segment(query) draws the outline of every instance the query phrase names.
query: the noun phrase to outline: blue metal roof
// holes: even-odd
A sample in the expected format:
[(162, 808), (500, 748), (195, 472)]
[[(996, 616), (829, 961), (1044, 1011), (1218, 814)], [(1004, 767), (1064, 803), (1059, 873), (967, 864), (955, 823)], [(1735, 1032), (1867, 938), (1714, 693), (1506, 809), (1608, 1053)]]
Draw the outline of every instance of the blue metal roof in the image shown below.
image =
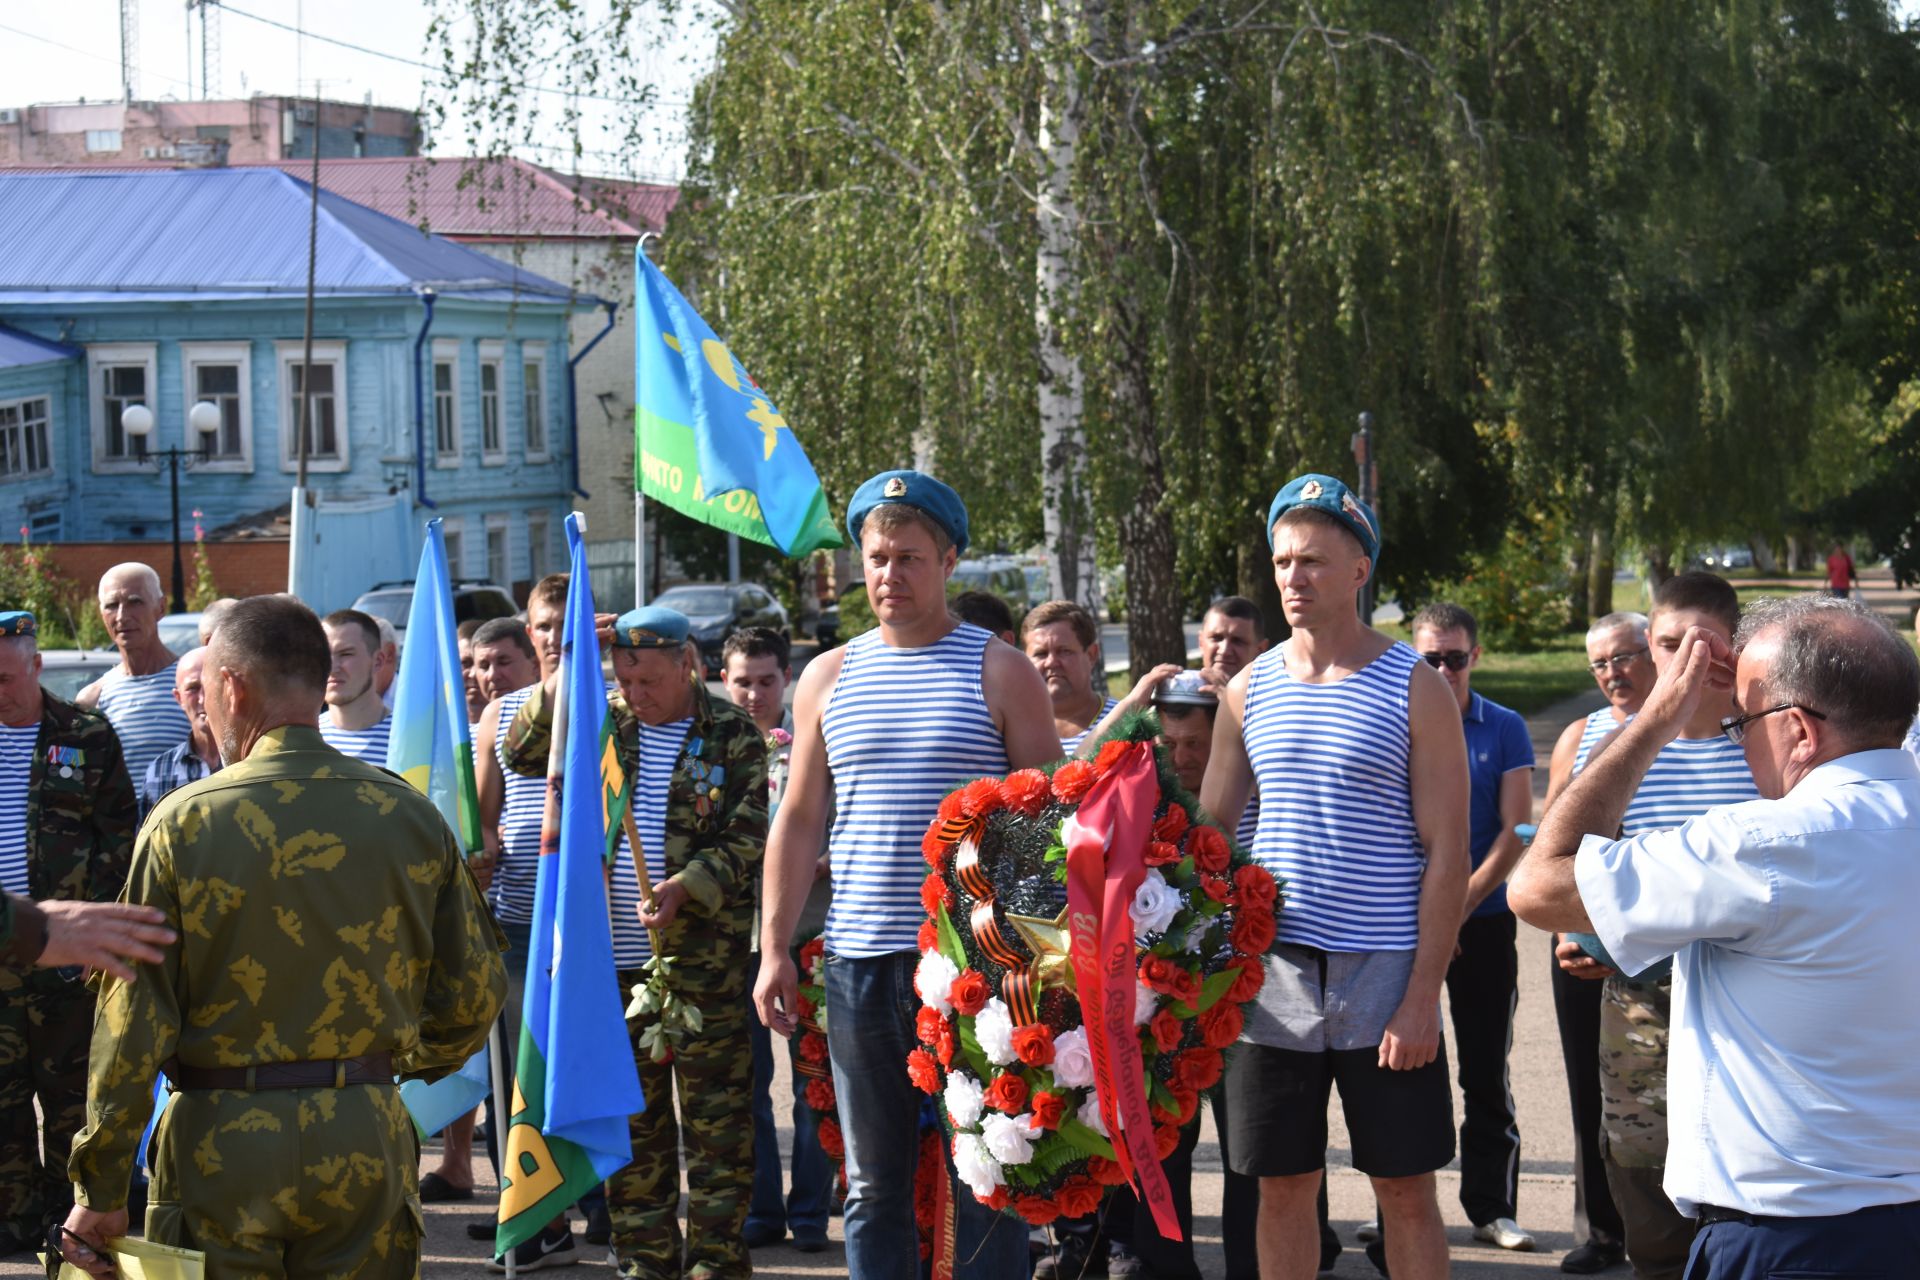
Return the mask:
[[(306, 183), (276, 169), (252, 168), (146, 172), (0, 171), (0, 303), (127, 301), (129, 294), (156, 300), (246, 299), (303, 295), (306, 287), (310, 190)], [(328, 297), (407, 295), (429, 286), (442, 295), (486, 300), (595, 305), (598, 300), (322, 190), (318, 200), (316, 294)]]
[(77, 358), (84, 353), (81, 348), (49, 341), (7, 326), (0, 323), (0, 369), (4, 369), (48, 363)]

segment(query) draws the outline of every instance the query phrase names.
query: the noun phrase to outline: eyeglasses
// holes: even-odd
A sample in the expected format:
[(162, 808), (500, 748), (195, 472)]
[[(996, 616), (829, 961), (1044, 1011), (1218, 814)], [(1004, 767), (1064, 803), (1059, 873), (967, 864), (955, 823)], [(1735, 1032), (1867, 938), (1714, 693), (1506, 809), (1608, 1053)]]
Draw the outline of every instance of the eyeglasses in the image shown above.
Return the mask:
[(1804, 705), (1788, 702), (1771, 707), (1764, 710), (1736, 717), (1726, 717), (1721, 720), (1721, 732), (1733, 745), (1740, 745), (1746, 735), (1746, 724), (1781, 711), (1796, 709), (1824, 722), (1827, 718), (1824, 714)]
[(1606, 673), (1610, 669), (1614, 671), (1622, 671), (1642, 656), (1648, 654), (1649, 649), (1645, 646), (1588, 663), (1591, 671), (1597, 675)]
[(1470, 665), (1472, 655), (1469, 651), (1452, 650), (1439, 653), (1424, 653), (1419, 656), (1436, 670), (1443, 666), (1449, 670), (1457, 672), (1464, 670)]

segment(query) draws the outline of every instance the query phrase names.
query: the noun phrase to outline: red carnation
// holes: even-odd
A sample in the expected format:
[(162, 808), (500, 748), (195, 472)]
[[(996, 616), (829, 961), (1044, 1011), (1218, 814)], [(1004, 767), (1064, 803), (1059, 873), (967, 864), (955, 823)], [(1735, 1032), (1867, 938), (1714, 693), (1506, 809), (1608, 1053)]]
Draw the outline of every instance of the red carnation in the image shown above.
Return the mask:
[(1161, 1008), (1148, 1023), (1148, 1028), (1158, 1049), (1162, 1052), (1170, 1051), (1180, 1042), (1184, 1029), (1182, 1023), (1174, 1014), (1171, 1008)]
[(1098, 773), (1093, 764), (1083, 760), (1072, 760), (1060, 767), (1052, 776), (1051, 784), (1053, 793), (1057, 799), (1066, 804), (1078, 804), (1098, 778)]
[(1226, 904), (1231, 898), (1231, 889), (1227, 881), (1217, 876), (1203, 872), (1199, 876), (1201, 888), (1207, 897), (1217, 903)]
[(960, 814), (970, 819), (984, 818), (999, 809), (1003, 803), (1000, 783), (997, 779), (982, 778), (969, 783), (960, 790)]
[(962, 816), (961, 809), (961, 791), (956, 790), (942, 799), (936, 813), (936, 824), (942, 824), (954, 821)]
[(1134, 744), (1124, 739), (1115, 739), (1107, 742), (1099, 750), (1094, 758), (1094, 767), (1097, 774), (1103, 775), (1113, 769)]
[(1186, 846), (1188, 853), (1192, 855), (1197, 869), (1217, 875), (1225, 874), (1231, 863), (1231, 849), (1226, 838), (1218, 828), (1204, 825), (1192, 828), (1188, 835)]
[(1171, 1155), (1178, 1145), (1180, 1137), (1180, 1129), (1173, 1125), (1162, 1125), (1156, 1127), (1153, 1134), (1156, 1153), (1160, 1159), (1164, 1160)]
[(805, 1021), (813, 1018), (817, 1010), (817, 1006), (805, 994), (803, 988), (796, 990), (796, 1011), (800, 1020)]
[(946, 866), (948, 845), (940, 837), (940, 828), (937, 824), (929, 827), (921, 842), (921, 852), (926, 863), (936, 872), (944, 871)]
[(824, 1113), (833, 1112), (837, 1106), (837, 1100), (831, 1079), (826, 1078), (817, 1078), (809, 1080), (804, 1091), (807, 1104), (815, 1110)]
[(817, 1135), (822, 1150), (831, 1158), (838, 1160), (844, 1155), (844, 1140), (841, 1128), (835, 1119), (829, 1117), (821, 1120)]
[(932, 919), (928, 919), (920, 925), (916, 940), (918, 950), (923, 953), (930, 951), (937, 950), (939, 945), (938, 928)]
[(1227, 998), (1238, 1003), (1243, 1003), (1258, 994), (1264, 983), (1264, 967), (1258, 956), (1240, 955), (1229, 961), (1226, 967), (1240, 970), (1240, 977), (1236, 979), (1227, 992)]
[(936, 916), (939, 907), (944, 906), (952, 907), (953, 900), (951, 892), (940, 876), (936, 874), (927, 876), (921, 888), (921, 899), (924, 911), (930, 918)]
[(1233, 880), (1237, 900), (1243, 905), (1271, 907), (1278, 897), (1278, 887), (1271, 873), (1263, 867), (1253, 864), (1245, 864), (1235, 870)]
[(1166, 1106), (1156, 1098), (1151, 1101), (1149, 1109), (1150, 1119), (1157, 1124), (1177, 1124), (1181, 1122), (1178, 1110), (1178, 1101), (1176, 1096), (1172, 1109)]
[(1179, 967), (1165, 957), (1149, 952), (1141, 961), (1139, 967), (1139, 978), (1142, 984), (1157, 992), (1164, 994), (1172, 994), (1177, 975), (1180, 971)]
[(915, 1021), (916, 1038), (923, 1045), (931, 1046), (936, 1042), (939, 1028), (944, 1025), (946, 1020), (939, 1010), (933, 1007), (923, 1005), (916, 1014)]
[(803, 973), (810, 972), (815, 963), (824, 957), (824, 937), (816, 936), (801, 947), (798, 954), (799, 966)]
[(1173, 844), (1159, 840), (1155, 840), (1150, 843), (1144, 859), (1147, 866), (1165, 866), (1179, 862), (1182, 856), (1178, 848)]
[(1036, 769), (1028, 768), (1011, 773), (1001, 785), (1002, 799), (1006, 808), (1023, 816), (1030, 817), (1037, 815), (1051, 799), (1049, 782), (1045, 774)]
[(952, 1023), (943, 1018), (934, 1046), (935, 1055), (944, 1069), (951, 1067), (957, 1048), (957, 1043)]
[(1060, 1215), (1060, 1209), (1053, 1201), (1037, 1196), (1021, 1195), (1014, 1203), (1015, 1211), (1029, 1224), (1035, 1226), (1045, 1226), (1056, 1220)]
[(910, 1080), (925, 1093), (932, 1094), (940, 1090), (941, 1084), (939, 1068), (932, 1055), (922, 1048), (916, 1048), (909, 1053), (907, 1060), (907, 1070)]
[(1170, 983), (1171, 993), (1175, 999), (1187, 1005), (1195, 1005), (1199, 999), (1200, 981), (1191, 971), (1177, 965)]
[(1230, 999), (1222, 999), (1209, 1009), (1198, 1016), (1203, 1043), (1207, 1048), (1218, 1050), (1236, 1042), (1243, 1030), (1244, 1018), (1241, 1008)]
[(1053, 1035), (1046, 1026), (1039, 1024), (1028, 1024), (1015, 1029), (1012, 1035), (1012, 1048), (1021, 1062), (1030, 1067), (1042, 1067), (1052, 1062), (1054, 1054)]
[(1087, 1177), (1076, 1177), (1063, 1184), (1057, 1191), (1054, 1198), (1063, 1217), (1074, 1218), (1086, 1217), (1096, 1212), (1103, 1194), (1100, 1186)]
[(1042, 1090), (1033, 1093), (1030, 1100), (1034, 1123), (1043, 1129), (1052, 1130), (1057, 1129), (1065, 1114), (1066, 1100), (1062, 1095), (1048, 1091)]
[(1230, 934), (1230, 940), (1235, 950), (1244, 954), (1257, 956), (1265, 953), (1275, 938), (1275, 918), (1270, 910), (1244, 905), (1236, 914), (1236, 919)]
[(1183, 1126), (1192, 1120), (1197, 1110), (1199, 1095), (1197, 1091), (1183, 1084), (1177, 1082), (1169, 1085), (1169, 1090), (1175, 1098), (1178, 1109), (1178, 1124)]
[(825, 1063), (829, 1057), (827, 1041), (823, 1035), (809, 1034), (802, 1038), (800, 1052), (803, 1060), (815, 1063)]
[(985, 977), (970, 968), (962, 971), (952, 984), (947, 998), (959, 1014), (970, 1016), (978, 1014), (992, 996), (992, 989)]
[(1096, 1184), (1104, 1186), (1118, 1186), (1128, 1181), (1117, 1161), (1097, 1155), (1093, 1155), (1088, 1158), (1087, 1172)]
[(1196, 1091), (1208, 1089), (1220, 1079), (1223, 1067), (1222, 1055), (1217, 1049), (1209, 1048), (1188, 1049), (1177, 1056), (1175, 1063), (1174, 1080)]
[(1189, 826), (1189, 819), (1184, 807), (1177, 803), (1170, 803), (1167, 812), (1153, 822), (1152, 839), (1177, 845)]
[(990, 1195), (984, 1198), (975, 1196), (979, 1203), (996, 1212), (1004, 1210), (1010, 1202), (1011, 1194), (1008, 1188), (1004, 1184), (996, 1187)]
[(993, 1080), (985, 1092), (984, 1099), (986, 1104), (1010, 1116), (1018, 1115), (1025, 1109), (1029, 1099), (1028, 1085), (1020, 1076), (1010, 1073), (1002, 1073)]

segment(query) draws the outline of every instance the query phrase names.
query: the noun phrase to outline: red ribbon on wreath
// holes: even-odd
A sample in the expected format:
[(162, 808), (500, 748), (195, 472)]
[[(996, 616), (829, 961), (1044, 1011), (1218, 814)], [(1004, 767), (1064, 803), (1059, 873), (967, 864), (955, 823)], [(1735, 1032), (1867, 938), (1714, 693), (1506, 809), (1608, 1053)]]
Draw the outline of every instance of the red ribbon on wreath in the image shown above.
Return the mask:
[(1137, 948), (1130, 906), (1145, 873), (1145, 853), (1151, 837), (1157, 784), (1151, 746), (1134, 742), (1090, 789), (1065, 827), (1072, 961), (1089, 1040), (1102, 1119), (1113, 1138), (1117, 1163), (1148, 1207), (1163, 1238), (1177, 1241), (1182, 1238), (1169, 1187), (1156, 1149), (1134, 1016)]

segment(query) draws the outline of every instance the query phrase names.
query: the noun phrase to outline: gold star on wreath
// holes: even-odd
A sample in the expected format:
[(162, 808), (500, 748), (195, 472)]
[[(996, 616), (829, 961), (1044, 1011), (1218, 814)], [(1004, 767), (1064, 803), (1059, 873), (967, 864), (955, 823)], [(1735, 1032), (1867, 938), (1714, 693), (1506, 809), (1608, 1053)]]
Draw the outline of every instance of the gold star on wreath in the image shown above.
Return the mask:
[(1063, 907), (1057, 916), (1052, 919), (1007, 913), (1006, 921), (1027, 944), (1034, 956), (1028, 968), (1037, 988), (1053, 985), (1065, 985), (1068, 990), (1076, 990), (1070, 955), (1071, 943), (1068, 908)]

